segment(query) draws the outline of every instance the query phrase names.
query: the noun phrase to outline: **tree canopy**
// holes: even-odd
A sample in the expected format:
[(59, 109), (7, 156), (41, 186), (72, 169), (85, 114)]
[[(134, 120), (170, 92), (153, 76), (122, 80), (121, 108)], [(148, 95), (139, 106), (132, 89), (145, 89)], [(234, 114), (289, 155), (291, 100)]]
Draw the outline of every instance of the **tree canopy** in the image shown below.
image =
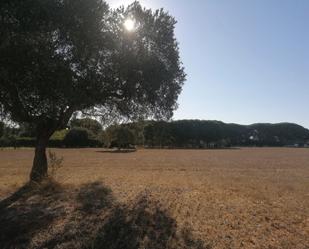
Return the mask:
[(97, 121), (93, 119), (89, 118), (85, 118), (81, 119), (72, 119), (70, 122), (71, 129), (72, 128), (77, 127), (87, 129), (92, 132), (95, 136), (98, 136), (101, 131), (102, 133), (102, 125)]
[[(261, 123), (249, 125), (229, 124), (220, 121), (202, 120), (179, 120), (168, 122), (160, 121), (146, 121), (143, 129), (144, 141), (137, 140), (138, 145), (144, 145), (148, 147), (192, 148), (207, 148), (237, 146), (289, 146), (293, 145), (302, 146), (309, 143), (309, 130), (296, 124), (290, 123), (267, 124)], [(140, 123), (131, 123), (129, 126), (132, 131), (141, 131)]]
[(135, 143), (135, 139), (133, 131), (130, 130), (127, 126), (119, 125), (113, 125), (109, 127), (108, 127), (105, 132), (106, 136), (105, 135), (106, 143), (107, 147), (117, 147), (118, 149), (125, 148), (129, 148), (129, 147), (134, 145)]
[[(177, 99), (185, 79), (185, 74), (179, 56), (178, 45), (174, 32), (176, 20), (162, 9), (154, 11), (143, 8), (137, 1), (127, 7), (111, 10), (105, 1), (97, 0), (52, 0), (48, 1), (34, 0), (29, 1), (11, 0), (3, 0), (0, 4), (0, 55), (0, 112), (16, 122), (26, 122), (36, 126), (37, 144), (31, 178), (36, 180), (47, 174), (47, 164), (45, 150), (48, 139), (56, 130), (65, 127), (73, 113), (77, 111), (103, 115), (108, 119), (117, 118), (133, 119), (142, 117), (161, 118), (170, 118), (177, 105)], [(125, 30), (124, 23), (127, 18), (135, 19), (134, 31)]]

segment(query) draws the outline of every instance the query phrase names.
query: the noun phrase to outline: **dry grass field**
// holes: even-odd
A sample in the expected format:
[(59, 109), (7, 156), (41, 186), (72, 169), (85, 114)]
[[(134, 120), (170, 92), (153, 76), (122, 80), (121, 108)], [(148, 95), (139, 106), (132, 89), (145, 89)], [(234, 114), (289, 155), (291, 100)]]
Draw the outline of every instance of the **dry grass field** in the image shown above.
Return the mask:
[(155, 249), (174, 248), (219, 249), (224, 248), (309, 249), (309, 149), (277, 148), (244, 148), (227, 150), (140, 150), (130, 153), (112, 153), (97, 149), (52, 149), (59, 157), (64, 156), (63, 167), (58, 170), (54, 181), (47, 182), (39, 186), (26, 185), (33, 156), (32, 149), (8, 149), (0, 150), (0, 242), (0, 248), (99, 248), (116, 249), (151, 248)]

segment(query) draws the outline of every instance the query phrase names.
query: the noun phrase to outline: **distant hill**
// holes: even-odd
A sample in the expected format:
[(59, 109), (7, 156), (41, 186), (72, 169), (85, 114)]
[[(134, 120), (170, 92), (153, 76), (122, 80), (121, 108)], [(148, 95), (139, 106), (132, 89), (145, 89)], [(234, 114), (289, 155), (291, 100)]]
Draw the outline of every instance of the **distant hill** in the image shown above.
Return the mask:
[[(274, 124), (260, 123), (249, 125), (230, 124), (219, 121), (201, 120), (178, 120), (170, 122), (156, 121), (148, 121), (144, 123), (143, 134), (144, 134), (143, 143), (149, 147), (181, 147), (192, 148), (215, 147), (242, 146), (304, 146), (309, 143), (309, 130), (299, 125), (291, 123), (280, 123)], [(140, 129), (141, 126), (135, 123), (129, 125), (133, 130)]]

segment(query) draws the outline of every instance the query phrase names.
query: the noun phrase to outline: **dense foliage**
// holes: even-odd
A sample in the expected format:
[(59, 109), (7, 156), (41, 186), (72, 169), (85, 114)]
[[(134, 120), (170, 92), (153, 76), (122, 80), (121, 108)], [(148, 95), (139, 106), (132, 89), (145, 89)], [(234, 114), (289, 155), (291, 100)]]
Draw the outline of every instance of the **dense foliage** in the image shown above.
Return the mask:
[[(103, 147), (101, 146), (110, 147), (126, 148), (135, 145), (148, 147), (191, 148), (218, 148), (236, 146), (309, 146), (309, 130), (301, 126), (289, 123), (269, 124), (256, 124), (250, 125), (228, 124), (218, 121), (186, 120), (182, 120), (170, 122), (158, 121), (143, 121), (118, 125), (112, 125), (105, 129), (98, 129), (100, 124), (96, 121), (91, 119), (74, 119), (74, 126), (70, 129), (65, 129), (57, 131), (52, 135), (48, 143), (49, 147)], [(0, 127), (3, 132), (0, 138), (0, 146), (35, 147), (35, 138), (20, 136), (24, 130), (24, 126), (17, 128), (11, 128), (0, 122)], [(93, 124), (96, 132), (88, 126), (89, 129), (85, 128), (85, 124)]]
[(295, 124), (286, 123), (272, 124), (258, 124), (248, 125), (228, 124), (218, 121), (186, 120), (178, 120), (180, 121), (166, 122), (148, 122), (144, 129), (144, 145), (151, 147), (173, 147), (196, 148), (242, 146), (298, 146), (302, 146), (308, 143), (309, 145), (309, 130)]
[(136, 142), (136, 140), (133, 131), (126, 126), (122, 125), (113, 125), (109, 127), (108, 127), (105, 132), (105, 146), (108, 147), (112, 147), (110, 148), (117, 147), (118, 149), (125, 148), (129, 148), (133, 146)]
[(63, 141), (63, 143), (65, 146), (66, 147), (78, 147), (76, 148), (85, 147), (95, 147), (99, 145), (99, 142), (93, 138), (93, 134), (88, 130), (84, 128), (76, 127), (72, 129), (66, 134), (66, 135)]
[(4, 133), (5, 124), (4, 123), (0, 121), (0, 137), (2, 137)]
[(102, 125), (97, 121), (93, 119), (89, 118), (84, 118), (82, 119), (72, 119), (70, 122), (70, 127), (72, 128), (77, 127), (86, 129), (92, 133), (90, 136), (95, 137), (93, 136), (98, 136), (102, 130)]

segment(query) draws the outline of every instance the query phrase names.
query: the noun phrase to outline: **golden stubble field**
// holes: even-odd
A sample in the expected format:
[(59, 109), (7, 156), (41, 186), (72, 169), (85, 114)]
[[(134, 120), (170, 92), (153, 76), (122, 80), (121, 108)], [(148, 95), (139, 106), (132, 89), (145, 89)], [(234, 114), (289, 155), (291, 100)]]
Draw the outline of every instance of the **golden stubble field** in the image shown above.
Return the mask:
[[(243, 148), (227, 150), (142, 150), (130, 153), (116, 153), (106, 152), (100, 149), (50, 149), (58, 155), (64, 157), (63, 165), (55, 177), (60, 186), (54, 187), (52, 194), (43, 188), (43, 197), (37, 192), (31, 195), (26, 195), (18, 200), (13, 199), (3, 205), (2, 222), (2, 242), (8, 249), (12, 242), (30, 248), (199, 248), (278, 248), (305, 249), (309, 248), (309, 149), (277, 148)], [(0, 200), (9, 197), (27, 182), (34, 150), (29, 149), (5, 149), (0, 152)], [(7, 238), (15, 233), (9, 224), (29, 226), (26, 215), (44, 219), (49, 221), (42, 224), (31, 220), (30, 225), (38, 227), (30, 232), (26, 229), (18, 232), (24, 240), (17, 238), (13, 242)], [(47, 205), (40, 207), (43, 211), (38, 214), (31, 212), (45, 201)]]

